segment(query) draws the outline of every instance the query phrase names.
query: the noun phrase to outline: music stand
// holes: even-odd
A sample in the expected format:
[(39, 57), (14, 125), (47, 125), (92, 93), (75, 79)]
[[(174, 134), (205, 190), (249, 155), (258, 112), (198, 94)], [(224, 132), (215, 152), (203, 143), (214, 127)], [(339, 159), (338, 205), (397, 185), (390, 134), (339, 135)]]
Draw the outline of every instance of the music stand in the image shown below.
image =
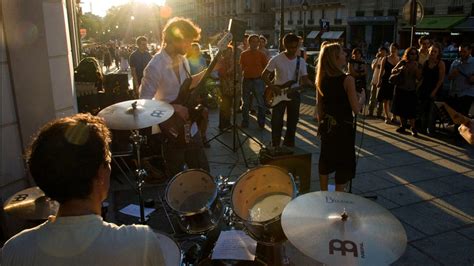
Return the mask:
[[(218, 134), (209, 139), (206, 143), (216, 140), (226, 147), (236, 153), (240, 148), (245, 165), (248, 169), (248, 163), (246, 158), (245, 153), (242, 147), (243, 143), (250, 139), (256, 143), (262, 148), (264, 145), (257, 139), (246, 132), (239, 126), (236, 125), (237, 105), (237, 98), (236, 100), (237, 92), (237, 70), (235, 66), (237, 65), (237, 47), (235, 44), (239, 41), (243, 40), (245, 29), (246, 22), (233, 19), (230, 19), (229, 24), (229, 30), (232, 34), (233, 38), (232, 43), (234, 44), (233, 65), (234, 63), (233, 82), (233, 104), (232, 108), (233, 114), (233, 123)], [(220, 140), (219, 137), (228, 131), (232, 130), (233, 139), (233, 143), (232, 147)], [(245, 139), (242, 141), (240, 140), (239, 133), (245, 135)], [(237, 146), (237, 142), (240, 144)]]

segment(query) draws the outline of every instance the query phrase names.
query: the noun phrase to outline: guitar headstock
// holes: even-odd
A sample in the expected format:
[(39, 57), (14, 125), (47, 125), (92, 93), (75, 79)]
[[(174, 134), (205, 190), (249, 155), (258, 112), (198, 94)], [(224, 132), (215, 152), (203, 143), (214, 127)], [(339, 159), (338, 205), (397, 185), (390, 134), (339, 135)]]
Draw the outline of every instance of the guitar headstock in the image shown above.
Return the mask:
[(217, 46), (217, 47), (220, 52), (225, 50), (232, 40), (233, 37), (231, 32), (226, 32), (223, 37), (218, 41)]

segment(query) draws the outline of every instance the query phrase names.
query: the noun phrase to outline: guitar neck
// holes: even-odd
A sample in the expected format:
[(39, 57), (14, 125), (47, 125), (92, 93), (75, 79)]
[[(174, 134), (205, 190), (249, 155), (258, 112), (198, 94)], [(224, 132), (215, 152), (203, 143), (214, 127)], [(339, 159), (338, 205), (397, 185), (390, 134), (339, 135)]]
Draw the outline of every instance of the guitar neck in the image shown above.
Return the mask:
[(205, 81), (210, 75), (218, 61), (222, 52), (223, 51), (219, 51), (216, 56), (215, 55), (208, 67), (205, 71), (204, 75), (203, 76), (199, 82), (196, 86), (196, 88), (198, 88), (205, 84)]

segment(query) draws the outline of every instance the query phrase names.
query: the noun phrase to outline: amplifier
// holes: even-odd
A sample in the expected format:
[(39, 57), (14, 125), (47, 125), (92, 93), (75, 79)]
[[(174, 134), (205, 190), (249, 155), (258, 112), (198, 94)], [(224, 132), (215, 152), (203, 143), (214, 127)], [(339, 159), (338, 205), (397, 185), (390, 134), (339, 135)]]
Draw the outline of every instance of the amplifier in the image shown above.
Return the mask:
[(105, 92), (101, 96), (101, 107), (104, 108), (113, 104), (120, 102), (134, 99), (133, 95), (133, 91), (129, 90), (128, 74), (124, 73), (118, 74), (110, 74), (104, 75), (104, 79), (103, 86)]
[(274, 165), (285, 169), (292, 174), (295, 178), (299, 176), (300, 184), (300, 190), (299, 188), (301, 194), (306, 193), (310, 191), (311, 173), (311, 164), (312, 154), (302, 149), (295, 147), (291, 149), (294, 151), (292, 154), (280, 155), (273, 155), (269, 153), (267, 149), (262, 149), (259, 154), (259, 158), (260, 164)]

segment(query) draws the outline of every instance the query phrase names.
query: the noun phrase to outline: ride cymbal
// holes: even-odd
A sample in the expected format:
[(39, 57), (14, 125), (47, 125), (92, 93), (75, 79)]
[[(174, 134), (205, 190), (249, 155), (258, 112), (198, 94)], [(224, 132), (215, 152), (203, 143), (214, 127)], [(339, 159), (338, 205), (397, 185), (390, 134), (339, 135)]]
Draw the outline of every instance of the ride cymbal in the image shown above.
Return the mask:
[(348, 193), (320, 191), (302, 195), (291, 201), (285, 208), (282, 214), (281, 221), (283, 230), (289, 241), (305, 255), (329, 265), (388, 265), (396, 260), (404, 253), (407, 242), (406, 233), (402, 225), (390, 212), (379, 205), (365, 198)]
[(38, 187), (32, 187), (27, 189), (20, 191), (16, 193), (7, 200), (4, 204), (4, 209), (5, 213), (16, 217), (25, 219), (30, 220), (43, 220), (47, 219), (51, 215), (56, 215), (59, 208), (59, 203), (50, 199), (50, 198), (45, 196), (44, 192)]
[(110, 129), (119, 130), (135, 130), (153, 126), (163, 122), (170, 118), (174, 112), (173, 106), (163, 101), (153, 100), (142, 99), (138, 100), (131, 100), (117, 103), (107, 107), (99, 112), (98, 116), (104, 118), (106, 124)]

